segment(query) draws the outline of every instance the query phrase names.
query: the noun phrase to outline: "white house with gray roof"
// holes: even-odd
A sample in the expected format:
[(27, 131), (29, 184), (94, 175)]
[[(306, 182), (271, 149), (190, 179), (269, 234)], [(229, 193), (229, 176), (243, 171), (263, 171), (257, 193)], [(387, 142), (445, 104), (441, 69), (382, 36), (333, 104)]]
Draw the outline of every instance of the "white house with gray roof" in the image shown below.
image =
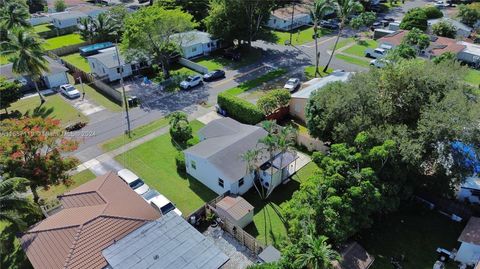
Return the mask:
[[(98, 54), (93, 55), (87, 57), (88, 62), (91, 70), (93, 74), (100, 78), (107, 78), (110, 82), (115, 81), (120, 79), (121, 75), (125, 78), (132, 75), (132, 64), (126, 62), (120, 54), (120, 65), (118, 64), (118, 60), (116, 51), (115, 47), (104, 49), (105, 50), (100, 50)], [(121, 66), (123, 67), (123, 71), (121, 73)]]
[(170, 37), (181, 47), (183, 53), (183, 57), (187, 58), (193, 58), (198, 56), (207, 55), (211, 52), (221, 47), (220, 41), (217, 39), (213, 39), (209, 33), (193, 30), (195, 31), (191, 31), (175, 34)]

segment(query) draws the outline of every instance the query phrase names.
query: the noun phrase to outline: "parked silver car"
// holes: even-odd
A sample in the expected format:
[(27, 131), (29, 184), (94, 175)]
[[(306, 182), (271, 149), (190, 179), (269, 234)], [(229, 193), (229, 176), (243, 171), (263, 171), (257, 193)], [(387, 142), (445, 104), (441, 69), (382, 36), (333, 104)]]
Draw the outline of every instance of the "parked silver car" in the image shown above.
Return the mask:
[(60, 86), (60, 92), (65, 96), (68, 98), (72, 99), (80, 97), (80, 93), (75, 87), (70, 84), (65, 84)]

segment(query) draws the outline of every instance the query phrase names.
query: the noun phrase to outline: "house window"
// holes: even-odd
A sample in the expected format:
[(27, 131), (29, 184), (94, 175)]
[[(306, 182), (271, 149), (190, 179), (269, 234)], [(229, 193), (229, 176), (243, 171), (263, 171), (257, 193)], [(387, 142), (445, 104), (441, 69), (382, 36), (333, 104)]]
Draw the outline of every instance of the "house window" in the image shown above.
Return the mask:
[(91, 63), (92, 65), (93, 70), (95, 67), (94, 63), (93, 62)]
[(284, 24), (285, 23), (288, 21), (284, 20)]
[(276, 19), (275, 20), (274, 18), (273, 23), (276, 24)]
[(207, 47), (210, 48), (210, 43), (207, 43)]
[(238, 185), (240, 188), (243, 184), (244, 186), (244, 178), (241, 178), (238, 183)]
[(194, 52), (198, 49), (195, 47), (194, 47), (192, 48), (192, 52)]
[(218, 181), (218, 185), (222, 187), (223, 189), (224, 187), (224, 180), (219, 178)]
[(191, 167), (194, 169), (196, 169), (196, 165), (195, 161), (192, 160), (191, 163)]
[(102, 69), (103, 73), (105, 73), (105, 69), (103, 67)]
[(121, 67), (118, 67), (117, 69), (117, 73), (120, 74), (122, 70), (121, 71)]

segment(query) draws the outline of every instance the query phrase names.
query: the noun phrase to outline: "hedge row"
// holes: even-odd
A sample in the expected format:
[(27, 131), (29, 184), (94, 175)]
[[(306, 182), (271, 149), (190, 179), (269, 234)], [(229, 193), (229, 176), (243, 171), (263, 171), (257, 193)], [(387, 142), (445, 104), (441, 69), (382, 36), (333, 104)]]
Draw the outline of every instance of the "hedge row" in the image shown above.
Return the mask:
[(219, 106), (226, 111), (228, 116), (242, 123), (254, 125), (262, 121), (265, 117), (262, 111), (258, 109), (255, 105), (245, 100), (225, 92), (218, 94), (218, 99), (217, 101)]

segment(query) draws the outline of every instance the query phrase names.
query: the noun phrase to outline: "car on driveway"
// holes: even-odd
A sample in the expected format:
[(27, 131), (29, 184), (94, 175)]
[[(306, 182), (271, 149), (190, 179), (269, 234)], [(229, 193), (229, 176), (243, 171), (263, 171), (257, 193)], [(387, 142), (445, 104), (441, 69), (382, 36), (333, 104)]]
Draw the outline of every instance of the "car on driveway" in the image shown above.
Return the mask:
[[(182, 216), (182, 212), (177, 208), (176, 208), (174, 204), (163, 195), (154, 190), (149, 190), (150, 194), (146, 197), (144, 197), (145, 200), (163, 215), (164, 215), (170, 212), (170, 211), (174, 211), (177, 215)], [(149, 198), (148, 200), (145, 198)]]
[(296, 91), (300, 86), (300, 79), (296, 78), (290, 78), (286, 83), (284, 86), (284, 89), (286, 89), (292, 92)]
[(144, 181), (131, 171), (127, 169), (123, 169), (119, 171), (118, 170), (117, 174), (120, 178), (130, 186), (137, 194), (142, 195), (149, 191), (149, 189), (150, 189), (148, 185), (144, 183)]
[(80, 97), (80, 93), (75, 87), (70, 84), (65, 84), (60, 86), (60, 90), (61, 94), (62, 94), (68, 98), (72, 99)]
[(195, 75), (191, 76), (188, 76), (184, 81), (180, 82), (180, 87), (183, 89), (189, 89), (203, 84), (202, 77), (199, 75)]
[(375, 59), (370, 61), (370, 65), (378, 68), (382, 68), (386, 66), (386, 65), (390, 63), (390, 61), (387, 61), (389, 60), (378, 58), (380, 59)]
[(436, 1), (434, 4), (434, 6), (440, 9), (445, 8), (449, 5), (447, 4), (443, 1)]
[(320, 24), (321, 27), (326, 29), (335, 30), (339, 29), (339, 24), (335, 22), (331, 21), (321, 21)]
[(222, 78), (225, 78), (225, 72), (223, 70), (219, 70), (217, 69), (212, 71), (211, 71), (204, 75), (203, 78), (204, 81), (211, 81)]

